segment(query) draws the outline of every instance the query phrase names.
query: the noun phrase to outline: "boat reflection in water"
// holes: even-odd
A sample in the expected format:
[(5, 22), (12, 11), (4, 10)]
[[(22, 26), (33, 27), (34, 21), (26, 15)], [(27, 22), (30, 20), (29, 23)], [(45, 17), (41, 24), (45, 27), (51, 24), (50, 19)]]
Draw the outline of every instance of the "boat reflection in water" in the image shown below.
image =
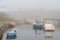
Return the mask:
[(35, 23), (34, 25), (33, 23), (33, 29), (35, 32), (36, 40), (38, 40), (38, 35), (41, 35), (43, 29), (43, 25), (41, 24), (39, 24)]
[(44, 26), (44, 34), (45, 38), (49, 38), (47, 40), (54, 38), (53, 37), (53, 35), (55, 31), (55, 27), (53, 23), (53, 21), (45, 21)]

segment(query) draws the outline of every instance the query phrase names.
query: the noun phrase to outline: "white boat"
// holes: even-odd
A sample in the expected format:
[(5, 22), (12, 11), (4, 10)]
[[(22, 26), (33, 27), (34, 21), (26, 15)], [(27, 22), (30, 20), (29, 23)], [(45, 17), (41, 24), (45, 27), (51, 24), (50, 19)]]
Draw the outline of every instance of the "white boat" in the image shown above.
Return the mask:
[(54, 27), (53, 21), (45, 21), (44, 26), (44, 33), (45, 37), (53, 37), (53, 34), (55, 30), (55, 25)]
[(55, 25), (54, 27), (53, 21), (45, 21), (44, 26), (44, 30), (53, 30), (51, 31), (55, 30)]

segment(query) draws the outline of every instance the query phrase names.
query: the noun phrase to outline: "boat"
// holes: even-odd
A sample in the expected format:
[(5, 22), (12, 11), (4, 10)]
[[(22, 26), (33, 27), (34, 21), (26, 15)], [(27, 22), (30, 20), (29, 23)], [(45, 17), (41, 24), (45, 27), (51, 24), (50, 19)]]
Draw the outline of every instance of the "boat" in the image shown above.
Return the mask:
[(53, 37), (54, 31), (55, 31), (55, 27), (53, 21), (45, 21), (44, 26), (44, 33), (45, 37)]

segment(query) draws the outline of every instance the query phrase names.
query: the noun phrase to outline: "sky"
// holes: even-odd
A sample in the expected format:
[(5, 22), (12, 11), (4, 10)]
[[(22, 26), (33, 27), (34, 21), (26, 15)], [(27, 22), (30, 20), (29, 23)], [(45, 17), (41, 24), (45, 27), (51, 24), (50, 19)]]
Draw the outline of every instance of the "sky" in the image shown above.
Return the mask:
[(6, 8), (11, 11), (12, 10), (16, 10), (24, 8), (27, 9), (34, 8), (38, 8), (51, 9), (59, 9), (60, 7), (60, 0), (0, 0), (0, 8)]
[[(29, 10), (31, 11), (31, 10), (35, 10), (36, 11), (36, 10), (40, 10), (41, 11), (40, 9), (48, 10), (47, 11), (50, 10), (51, 11), (51, 10), (59, 10), (60, 9), (60, 0), (0, 0), (0, 12), (2, 9), (3, 11), (9, 11), (9, 13), (12, 16), (17, 18), (24, 17), (24, 16), (27, 16), (27, 17), (30, 16), (31, 17), (31, 14), (32, 16), (35, 15), (34, 18), (35, 16), (39, 16), (41, 13), (29, 13), (29, 12), (27, 12)], [(54, 16), (54, 13), (53, 14), (48, 12), (48, 14), (47, 13), (43, 13), (42, 16), (44, 16), (44, 14), (47, 14), (49, 16), (50, 13), (50, 17), (51, 15)], [(26, 13), (17, 13), (17, 12), (21, 11)], [(58, 14), (56, 13), (55, 14), (57, 14), (57, 17), (59, 13)], [(37, 12), (39, 12), (37, 11)], [(14, 13), (14, 12), (16, 12)], [(19, 15), (21, 15), (19, 16)], [(26, 12), (25, 11), (26, 11)], [(32, 14), (33, 14), (33, 15)], [(36, 15), (35, 15), (36, 14)], [(22, 15), (22, 16), (21, 16)], [(56, 16), (56, 15), (55, 15)], [(17, 16), (17, 17), (16, 16)]]

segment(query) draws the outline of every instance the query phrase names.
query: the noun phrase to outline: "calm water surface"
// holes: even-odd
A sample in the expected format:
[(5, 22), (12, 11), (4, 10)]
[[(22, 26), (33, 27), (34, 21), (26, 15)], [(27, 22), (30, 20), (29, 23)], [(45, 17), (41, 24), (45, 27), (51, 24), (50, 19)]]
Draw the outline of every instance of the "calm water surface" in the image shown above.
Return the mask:
[[(16, 40), (60, 40), (60, 27), (56, 27), (56, 29), (53, 35), (53, 38), (45, 38), (43, 29), (42, 31), (38, 30), (36, 34), (35, 30), (33, 30), (33, 26), (31, 25), (19, 25), (21, 26), (16, 26), (15, 28), (17, 31), (17, 39), (13, 39)], [(8, 40), (6, 38), (6, 34), (5, 32), (3, 39), (1, 40)], [(11, 38), (10, 40), (12, 40)]]

